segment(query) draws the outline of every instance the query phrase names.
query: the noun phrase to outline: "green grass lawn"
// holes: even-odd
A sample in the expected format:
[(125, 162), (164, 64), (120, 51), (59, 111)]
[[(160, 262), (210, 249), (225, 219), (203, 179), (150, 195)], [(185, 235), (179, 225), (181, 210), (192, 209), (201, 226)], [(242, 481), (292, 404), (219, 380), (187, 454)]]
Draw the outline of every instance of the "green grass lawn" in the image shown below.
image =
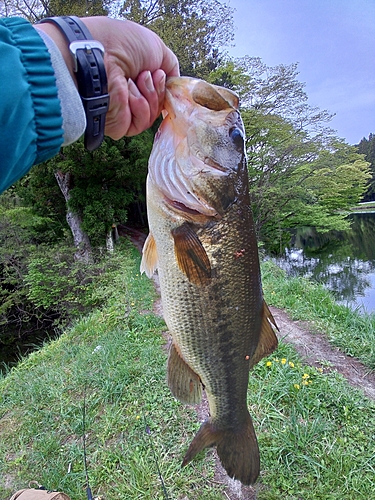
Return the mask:
[[(51, 488), (59, 488), (76, 500), (85, 499), (82, 440), (82, 412), (86, 386), (86, 433), (89, 475), (93, 493), (109, 500), (164, 499), (153, 452), (154, 448), (169, 498), (175, 500), (214, 500), (227, 498), (214, 479), (214, 459), (211, 451), (205, 451), (184, 469), (180, 468), (182, 458), (199, 425), (195, 410), (179, 403), (171, 396), (165, 381), (166, 354), (162, 334), (164, 322), (150, 312), (155, 295), (152, 284), (147, 278), (139, 276), (139, 255), (128, 248), (123, 251), (122, 263), (105, 288), (97, 291), (109, 297), (107, 306), (80, 320), (60, 337), (26, 359), (0, 380), (0, 498), (5, 500), (16, 490), (34, 479)], [(353, 389), (339, 376), (325, 368), (317, 369), (304, 365), (291, 346), (281, 344), (277, 352), (257, 365), (251, 374), (249, 386), (249, 406), (259, 440), (262, 472), (257, 485), (259, 499), (319, 500), (372, 499), (375, 489), (375, 404)], [(274, 289), (266, 292), (273, 297), (279, 292)]]

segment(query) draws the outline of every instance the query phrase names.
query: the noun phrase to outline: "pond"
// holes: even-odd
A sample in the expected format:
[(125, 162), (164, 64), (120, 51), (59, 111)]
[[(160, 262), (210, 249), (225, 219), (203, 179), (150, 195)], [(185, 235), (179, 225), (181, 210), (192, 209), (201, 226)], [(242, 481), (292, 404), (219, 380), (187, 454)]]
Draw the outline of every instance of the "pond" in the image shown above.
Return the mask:
[(293, 233), (290, 246), (284, 250), (283, 256), (272, 259), (291, 276), (304, 276), (322, 284), (332, 292), (338, 302), (347, 305), (352, 308), (361, 308), (369, 312), (375, 312), (375, 213), (351, 214), (352, 225), (351, 229), (345, 232), (333, 231), (323, 234), (319, 234), (312, 228), (302, 228)]

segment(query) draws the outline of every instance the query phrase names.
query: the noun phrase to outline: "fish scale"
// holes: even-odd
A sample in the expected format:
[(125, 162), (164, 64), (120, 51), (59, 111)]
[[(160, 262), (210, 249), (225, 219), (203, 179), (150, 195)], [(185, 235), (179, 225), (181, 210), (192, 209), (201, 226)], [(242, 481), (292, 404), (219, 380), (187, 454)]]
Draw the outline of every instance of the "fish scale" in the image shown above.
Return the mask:
[(180, 77), (169, 79), (167, 83), (165, 108), (167, 113), (156, 137), (149, 162), (149, 173), (147, 181), (147, 205), (150, 233), (144, 246), (141, 268), (149, 277), (158, 268), (164, 315), (172, 340), (168, 361), (168, 384), (175, 397), (185, 403), (192, 404), (200, 402), (203, 387), (209, 401), (210, 417), (202, 425), (189, 447), (183, 461), (184, 466), (201, 450), (209, 446), (216, 446), (219, 457), (228, 474), (246, 484), (254, 483), (259, 473), (259, 451), (254, 429), (247, 406), (247, 392), (250, 367), (276, 348), (277, 340), (270, 322), (275, 323), (263, 299), (257, 244), (250, 206), (243, 124), (238, 109), (238, 99), (232, 92), (196, 79)]

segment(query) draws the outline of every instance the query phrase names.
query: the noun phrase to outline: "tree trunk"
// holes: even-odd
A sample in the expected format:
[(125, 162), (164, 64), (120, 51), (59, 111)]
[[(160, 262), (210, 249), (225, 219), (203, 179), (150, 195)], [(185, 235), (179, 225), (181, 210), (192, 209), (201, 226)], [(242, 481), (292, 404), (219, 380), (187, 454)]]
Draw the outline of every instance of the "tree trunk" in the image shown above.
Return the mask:
[(118, 232), (117, 225), (116, 224), (112, 224), (112, 225), (106, 236), (106, 247), (108, 252), (113, 253), (114, 249), (114, 245), (118, 242), (119, 238), (119, 234)]
[(82, 260), (88, 263), (91, 259), (91, 253), (92, 251), (90, 241), (88, 235), (83, 230), (81, 226), (82, 220), (80, 215), (71, 211), (68, 204), (70, 197), (70, 193), (71, 173), (64, 173), (59, 170), (55, 172), (55, 177), (66, 201), (67, 207), (67, 212), (66, 219), (73, 236), (74, 244), (77, 249), (74, 257), (78, 260)]
[(112, 233), (112, 227), (111, 227), (106, 236), (106, 248), (108, 252), (113, 253), (114, 249), (114, 241)]

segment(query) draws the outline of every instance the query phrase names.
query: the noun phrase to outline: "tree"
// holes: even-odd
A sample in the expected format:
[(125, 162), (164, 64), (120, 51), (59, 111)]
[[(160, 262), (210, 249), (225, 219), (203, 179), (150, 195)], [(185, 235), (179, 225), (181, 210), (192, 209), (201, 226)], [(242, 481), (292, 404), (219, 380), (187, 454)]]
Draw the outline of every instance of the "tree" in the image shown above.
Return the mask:
[(365, 155), (365, 159), (370, 163), (371, 176), (372, 176), (368, 189), (362, 201), (375, 201), (375, 134), (370, 133), (368, 139), (363, 138), (357, 146), (358, 152)]
[(176, 54), (180, 62), (181, 74), (188, 76), (207, 78), (209, 74), (220, 63), (220, 55), (224, 47), (232, 42), (234, 34), (233, 17), (233, 9), (219, 0), (125, 0), (120, 13), (124, 16), (148, 27), (157, 33), (163, 40)]
[(148, 158), (152, 147), (153, 133), (149, 130), (134, 138), (126, 138), (116, 141), (106, 138), (100, 148), (93, 152), (85, 151), (82, 141), (61, 150), (56, 157), (32, 170), (24, 184), (28, 184), (30, 190), (26, 199), (34, 205), (37, 199), (41, 214), (49, 204), (50, 190), (44, 191), (45, 179), (54, 175), (63, 193), (67, 208), (66, 218), (73, 235), (78, 258), (90, 259), (91, 245), (99, 246), (111, 245), (108, 234), (112, 234), (112, 225), (126, 222), (129, 204), (144, 200), (144, 186), (147, 173)]
[(329, 112), (309, 106), (303, 83), (298, 81), (297, 64), (268, 67), (258, 58), (247, 57), (228, 61), (209, 76), (212, 83), (226, 86), (237, 92), (241, 99), (241, 109), (246, 132), (246, 145), (250, 183), (250, 191), (258, 236), (277, 252), (285, 239), (289, 237), (288, 228), (312, 225), (322, 232), (333, 228), (346, 228), (349, 223), (345, 218), (349, 208), (358, 202), (366, 189), (369, 176), (367, 163), (361, 155), (357, 154), (355, 149), (341, 141), (327, 125), (332, 116)]
[(16, 16), (20, 16), (25, 18), (31, 22), (35, 22), (45, 17), (67, 15), (86, 16), (107, 15), (111, 2), (110, 0), (4, 0), (0, 5), (0, 12), (3, 17)]

